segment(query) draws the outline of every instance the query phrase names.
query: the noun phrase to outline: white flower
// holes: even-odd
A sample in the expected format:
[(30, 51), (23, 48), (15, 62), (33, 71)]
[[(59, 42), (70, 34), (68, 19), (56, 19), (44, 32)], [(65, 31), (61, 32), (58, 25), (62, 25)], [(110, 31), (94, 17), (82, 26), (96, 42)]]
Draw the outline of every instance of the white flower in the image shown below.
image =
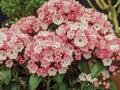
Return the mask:
[(0, 47), (4, 46), (3, 45), (3, 41), (1, 39), (0, 41)]
[(65, 26), (61, 26), (57, 28), (59, 29), (56, 30), (57, 35), (61, 35), (60, 36), (66, 33), (66, 31), (64, 27)]
[(30, 73), (36, 73), (36, 72), (38, 68), (39, 67), (35, 64), (32, 64), (27, 66), (28, 68)]
[(101, 30), (102, 26), (98, 24), (94, 24), (93, 28), (97, 31)]
[(79, 47), (81, 47), (85, 46), (88, 42), (87, 38), (85, 37), (87, 36), (76, 36), (74, 39), (74, 44)]
[(87, 79), (87, 74), (82, 72), (79, 76), (79, 80), (82, 81), (86, 81)]
[(120, 45), (118, 44), (113, 44), (115, 45), (110, 45), (109, 48), (111, 51), (116, 51), (120, 50)]
[(108, 58), (106, 58), (102, 60), (104, 66), (110, 66), (112, 64), (112, 60)]
[(51, 7), (47, 9), (49, 10), (48, 11), (52, 14), (56, 14), (57, 11), (55, 7)]
[(67, 67), (72, 64), (71, 63), (73, 60), (73, 58), (65, 58), (67, 59), (63, 59), (61, 62), (62, 67)]
[(65, 48), (68, 50), (70, 55), (72, 55), (74, 51), (74, 48), (72, 44), (67, 43)]
[(59, 25), (63, 23), (64, 21), (64, 17), (61, 15), (54, 15), (52, 18), (53, 23), (57, 25)]
[(102, 73), (102, 76), (106, 78), (109, 78), (110, 76), (110, 72), (109, 74), (108, 70), (104, 70)]
[(109, 34), (105, 36), (105, 39), (108, 40), (112, 40), (116, 38), (115, 34)]
[(92, 84), (94, 81), (94, 80), (91, 75), (92, 74), (88, 74), (87, 77), (87, 81), (91, 82)]
[(74, 23), (73, 25), (73, 23), (69, 25), (70, 29), (70, 31), (78, 30), (79, 26), (80, 28), (79, 23)]
[(50, 35), (50, 32), (46, 31), (40, 31), (37, 35), (37, 36), (41, 36), (46, 37)]
[(8, 60), (5, 62), (6, 66), (6, 67), (11, 68), (13, 65), (13, 61), (12, 60)]
[(86, 59), (92, 58), (91, 57), (91, 53), (93, 52), (89, 52), (83, 55), (85, 58)]
[(45, 54), (43, 57), (43, 59), (47, 61), (48, 62), (53, 62), (54, 61), (53, 56), (49, 54)]
[(60, 42), (56, 42), (58, 41), (54, 42), (52, 46), (56, 48), (60, 48)]
[(21, 52), (24, 48), (23, 44), (21, 43), (16, 43), (14, 47), (16, 51)]
[(7, 57), (8, 55), (9, 59), (16, 59), (18, 55), (18, 52), (17, 51), (13, 49), (9, 49), (7, 52)]
[(37, 44), (34, 48), (34, 53), (39, 54), (41, 53), (42, 49), (41, 45)]
[(7, 56), (5, 51), (1, 50), (0, 53), (0, 60), (6, 60)]
[(16, 42), (18, 38), (15, 36), (13, 36), (11, 37), (9, 42), (12, 43)]
[(73, 39), (75, 35), (75, 32), (73, 31), (68, 31), (67, 34), (68, 39)]
[(4, 40), (3, 41), (7, 40), (7, 35), (5, 33), (1, 32), (0, 33), (0, 40)]
[(54, 67), (50, 67), (52, 68), (49, 68), (48, 72), (49, 76), (55, 76), (57, 72), (57, 71)]
[(48, 27), (48, 23), (43, 22), (42, 21), (40, 25), (43, 29), (47, 29)]
[(69, 67), (63, 67), (58, 70), (59, 74), (63, 74), (66, 73), (66, 72), (68, 68)]

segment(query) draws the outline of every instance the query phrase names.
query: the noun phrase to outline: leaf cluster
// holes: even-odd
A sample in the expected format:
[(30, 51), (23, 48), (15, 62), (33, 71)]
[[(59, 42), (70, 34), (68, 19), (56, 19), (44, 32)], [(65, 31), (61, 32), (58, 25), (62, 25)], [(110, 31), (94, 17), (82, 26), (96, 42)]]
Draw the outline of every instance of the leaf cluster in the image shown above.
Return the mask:
[(21, 19), (19, 18), (23, 17), (27, 16), (32, 15), (36, 16), (38, 14), (36, 12), (39, 7), (46, 1), (48, 0), (1, 0), (0, 3), (0, 7), (3, 13), (7, 15), (7, 18), (8, 16), (11, 20), (15, 20), (16, 18)]

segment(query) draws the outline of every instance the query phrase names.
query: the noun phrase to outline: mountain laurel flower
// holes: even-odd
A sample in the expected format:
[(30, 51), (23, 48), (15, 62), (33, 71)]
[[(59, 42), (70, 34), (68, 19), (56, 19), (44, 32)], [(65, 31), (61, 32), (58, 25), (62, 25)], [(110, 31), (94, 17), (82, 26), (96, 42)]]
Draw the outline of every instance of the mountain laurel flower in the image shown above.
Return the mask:
[(57, 25), (59, 25), (64, 22), (64, 17), (61, 15), (54, 15), (52, 18), (53, 23)]
[(48, 74), (46, 69), (44, 68), (39, 68), (36, 72), (38, 76), (46, 77)]
[(2, 42), (4, 41), (0, 40), (0, 47), (2, 47), (4, 43)]
[(82, 72), (79, 76), (79, 80), (82, 81), (86, 81), (87, 79), (87, 74)]
[(53, 67), (52, 67), (48, 69), (48, 72), (49, 76), (55, 76), (57, 72), (57, 70)]
[(27, 66), (29, 70), (30, 73), (36, 73), (38, 68), (39, 67), (35, 64), (32, 64)]
[(6, 60), (7, 56), (6, 52), (4, 50), (0, 50), (0, 60)]
[(19, 52), (20, 52), (24, 49), (24, 45), (21, 43), (16, 43), (14, 46), (15, 50)]
[(110, 83), (106, 83), (105, 86), (106, 89), (109, 89), (110, 87)]
[(16, 59), (18, 55), (18, 52), (14, 49), (10, 49), (7, 51), (7, 55), (9, 59)]
[(94, 82), (92, 77), (91, 74), (88, 74), (86, 78), (86, 80), (92, 83)]
[(53, 62), (54, 61), (53, 56), (49, 54), (45, 54), (43, 57), (43, 59), (47, 61), (48, 62)]
[(7, 35), (5, 33), (1, 32), (0, 33), (0, 40), (5, 41), (7, 40)]
[(68, 39), (73, 39), (75, 35), (75, 32), (73, 31), (68, 31), (67, 34)]
[(74, 44), (79, 47), (83, 47), (83, 46), (87, 45), (88, 41), (86, 37), (87, 36), (76, 36), (74, 39)]
[(99, 86), (99, 82), (97, 80), (95, 83), (94, 81), (94, 86), (97, 87)]
[(66, 30), (64, 26), (65, 25), (60, 25), (62, 26), (58, 27), (56, 31), (57, 35), (61, 36), (65, 34), (66, 34)]
[(104, 66), (110, 66), (112, 64), (112, 60), (108, 58), (106, 58), (102, 60)]
[(61, 62), (62, 67), (67, 67), (71, 64), (70, 63), (69, 59), (63, 59)]
[(109, 71), (112, 72), (114, 72), (118, 67), (113, 65), (109, 67)]
[(108, 70), (104, 70), (102, 73), (102, 76), (105, 78), (109, 78), (110, 76), (110, 74)]
[(13, 65), (13, 60), (8, 60), (5, 62), (6, 66), (6, 67), (11, 68)]
[(42, 60), (41, 63), (41, 67), (46, 68), (50, 66), (52, 64), (46, 61), (47, 60)]
[(40, 46), (39, 44), (35, 46), (34, 49), (34, 53), (38, 54), (41, 53), (43, 48), (42, 49), (41, 44)]
[(68, 68), (69, 67), (63, 67), (58, 70), (59, 74), (63, 74), (67, 72)]

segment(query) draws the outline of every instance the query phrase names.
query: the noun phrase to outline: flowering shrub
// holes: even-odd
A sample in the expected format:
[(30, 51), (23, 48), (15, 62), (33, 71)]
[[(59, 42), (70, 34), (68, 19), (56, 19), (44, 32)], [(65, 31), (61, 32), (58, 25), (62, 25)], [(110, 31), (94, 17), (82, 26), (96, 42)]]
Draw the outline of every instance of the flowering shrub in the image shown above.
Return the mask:
[[(73, 90), (71, 89), (80, 90), (104, 90), (108, 89), (113, 90), (117, 90), (114, 83), (109, 79), (110, 76), (120, 72), (119, 66), (114, 63), (120, 61), (120, 40), (115, 34), (112, 28), (112, 24), (108, 21), (106, 16), (103, 14), (95, 11), (91, 9), (87, 9), (74, 0), (50, 0), (45, 3), (42, 7), (38, 9), (37, 14), (38, 12), (38, 18), (31, 16), (25, 17), (20, 20), (15, 24), (14, 24), (9, 28), (2, 28), (0, 31), (0, 52), (1, 74), (1, 84), (3, 87), (8, 89), (9, 87), (13, 88), (26, 89), (34, 90), (38, 87), (41, 90), (57, 90), (59, 87), (59, 90)], [(18, 84), (12, 84), (13, 82)]]

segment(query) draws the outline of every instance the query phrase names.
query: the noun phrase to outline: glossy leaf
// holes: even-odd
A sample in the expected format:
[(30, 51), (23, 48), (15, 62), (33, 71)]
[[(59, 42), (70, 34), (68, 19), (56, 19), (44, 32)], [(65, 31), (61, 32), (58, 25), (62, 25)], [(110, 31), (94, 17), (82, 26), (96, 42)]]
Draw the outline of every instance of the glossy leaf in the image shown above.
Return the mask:
[(81, 85), (80, 89), (81, 88), (80, 90), (83, 90), (87, 83), (88, 82), (82, 82)]
[(38, 75), (32, 74), (29, 81), (29, 86), (30, 90), (36, 90), (36, 88), (37, 88), (39, 84), (42, 79), (43, 78), (36, 76)]
[(9, 68), (4, 68), (1, 73), (2, 81), (5, 85), (8, 85), (10, 83), (11, 79), (11, 69)]
[(59, 90), (67, 90), (67, 87), (65, 83), (63, 82), (62, 82), (59, 84), (60, 86)]
[(93, 65), (91, 73), (92, 77), (97, 77), (104, 69), (105, 71), (105, 67), (102, 65), (98, 63), (94, 64), (96, 65)]
[(65, 75), (66, 74), (58, 74), (55, 76), (55, 80), (59, 83), (61, 83)]
[(90, 72), (88, 62), (84, 60), (82, 60), (80, 64), (80, 69), (82, 72), (89, 73)]

